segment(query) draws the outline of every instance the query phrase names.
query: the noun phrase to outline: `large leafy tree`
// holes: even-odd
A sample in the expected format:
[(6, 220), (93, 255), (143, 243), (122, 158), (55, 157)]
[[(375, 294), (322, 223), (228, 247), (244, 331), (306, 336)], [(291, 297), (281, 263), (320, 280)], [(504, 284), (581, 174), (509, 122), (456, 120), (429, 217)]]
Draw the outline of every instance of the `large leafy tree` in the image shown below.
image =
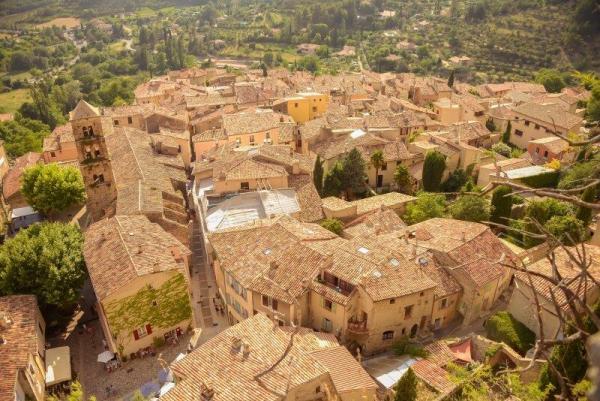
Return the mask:
[[(584, 225), (587, 226), (591, 223), (592, 217), (592, 210), (588, 208), (579, 206), (577, 212), (576, 217), (581, 220)], [(591, 203), (595, 202), (596, 196), (596, 188), (597, 187), (593, 186), (586, 189), (583, 193), (581, 199), (586, 202)]]
[(375, 170), (375, 176), (376, 186), (377, 184), (377, 178), (379, 174), (379, 170), (383, 167), (385, 163), (383, 153), (381, 150), (377, 150), (371, 154), (370, 158), (370, 162), (373, 167)]
[(18, 232), (16, 236), (6, 241), (0, 249), (0, 295), (21, 294), (33, 294), (37, 296), (40, 306), (44, 308), (49, 305), (64, 307), (73, 304), (79, 297), (79, 291), (83, 284), (86, 276), (86, 271), (82, 249), (83, 243), (83, 236), (76, 226), (59, 223), (36, 224)]
[(572, 246), (584, 240), (586, 236), (586, 231), (582, 221), (572, 215), (566, 215), (562, 216), (553, 216), (545, 223), (545, 228), (559, 240), (564, 244)]
[(475, 195), (463, 195), (456, 200), (449, 208), (450, 213), (454, 219), (476, 222), (486, 221), (489, 220), (490, 214), (490, 208), (487, 199), (483, 197)]
[(438, 192), (440, 188), (441, 180), (446, 167), (445, 156), (438, 151), (431, 151), (427, 153), (424, 161), (423, 170), (423, 189), (428, 192)]
[(499, 224), (508, 225), (511, 214), (513, 200), (511, 194), (512, 190), (509, 186), (501, 185), (495, 189), (492, 196), (491, 205), (492, 205), (491, 212), (490, 221), (494, 222)]
[(536, 73), (535, 78), (536, 82), (542, 84), (548, 92), (557, 93), (561, 91), (566, 85), (562, 74), (558, 71), (554, 69), (541, 69)]
[(424, 192), (420, 192), (417, 196), (417, 200), (407, 206), (405, 214), (403, 215), (403, 219), (409, 224), (415, 224), (428, 219), (436, 217), (443, 217), (445, 210), (445, 204), (446, 200), (444, 195)]
[(324, 176), (323, 163), (319, 155), (318, 154), (315, 163), (313, 173), (313, 178), (314, 184), (319, 194), (322, 195), (323, 189), (323, 174)]
[(365, 161), (357, 149), (353, 148), (344, 159), (342, 165), (343, 172), (342, 179), (342, 188), (346, 190), (348, 195), (355, 193), (358, 193), (364, 190), (366, 174), (365, 175), (366, 165)]
[(17, 157), (31, 151), (42, 151), (42, 139), (50, 132), (49, 127), (39, 121), (26, 118), (18, 118), (20, 119), (0, 123), (0, 137), (3, 141), (7, 154), (12, 157)]
[(62, 167), (55, 164), (42, 165), (40, 164), (31, 167), (25, 170), (22, 177), (22, 184), (21, 189), (23, 194), (30, 205), (38, 211), (44, 214), (48, 214), (56, 212), (60, 212), (72, 205), (82, 203), (85, 199), (85, 189), (82, 177), (80, 171), (73, 166)]
[(417, 378), (415, 374), (410, 367), (406, 372), (400, 379), (397, 383), (395, 387), (395, 392), (394, 401), (415, 401), (417, 398)]

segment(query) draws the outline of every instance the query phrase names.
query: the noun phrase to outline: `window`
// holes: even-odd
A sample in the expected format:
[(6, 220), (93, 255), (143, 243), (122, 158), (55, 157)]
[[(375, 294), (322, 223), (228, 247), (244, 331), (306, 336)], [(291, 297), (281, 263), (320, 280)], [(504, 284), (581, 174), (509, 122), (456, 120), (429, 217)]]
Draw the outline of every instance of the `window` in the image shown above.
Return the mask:
[(390, 330), (391, 331), (387, 331), (383, 332), (382, 339), (385, 340), (389, 340), (393, 339), (394, 335), (394, 331)]
[(100, 156), (100, 151), (99, 149), (95, 149), (94, 154), (96, 158), (99, 158)]
[(396, 299), (395, 301), (395, 299), (390, 299), (389, 303), (391, 304), (395, 304)]
[(262, 305), (268, 307), (269, 305), (269, 297), (265, 295), (262, 295)]
[(540, 126), (537, 124), (535, 124), (535, 129), (540, 129)]
[(329, 310), (327, 311), (332, 311), (333, 307), (333, 305), (332, 301), (328, 300), (329, 299), (324, 299), (323, 301), (323, 305), (324, 309)]
[(525, 120), (525, 126), (530, 126), (530, 122), (527, 120)]
[(103, 174), (99, 174), (98, 176), (98, 180), (100, 183), (104, 183), (104, 178)]
[(268, 139), (270, 139), (270, 132), (266, 132), (265, 138)]
[(272, 309), (275, 311), (277, 311), (278, 307), (278, 301), (276, 299), (272, 299)]
[(402, 328), (401, 333), (403, 335), (405, 335), (406, 331), (406, 329), (404, 328)]
[(297, 104), (296, 102), (294, 105), (295, 108), (298, 108), (299, 106), (298, 102)]
[(447, 307), (447, 299), (442, 299), (441, 302), (440, 309), (443, 309)]
[(424, 296), (424, 292), (420, 292), (420, 295), (421, 297)]
[(241, 182), (240, 187), (241, 190), (247, 190), (251, 189), (249, 187), (249, 182)]
[(544, 157), (547, 158), (548, 156), (548, 151), (546, 151), (548, 150), (544, 151)]
[(316, 112), (317, 111), (317, 107), (312, 106), (314, 107), (312, 107), (313, 112)]
[(413, 309), (413, 305), (409, 305), (404, 308), (404, 318), (407, 319), (411, 318)]
[(536, 147), (536, 153), (539, 154), (539, 147)]
[(119, 125), (119, 121), (118, 120), (114, 120), (114, 125), (117, 126)]
[(316, 388), (316, 392), (317, 394), (321, 392), (321, 390), (320, 386), (317, 386)]
[(57, 156), (56, 155), (55, 152), (50, 152), (50, 156), (53, 157)]
[(250, 140), (249, 138), (250, 144), (253, 144), (255, 141), (254, 135), (250, 135)]
[(128, 116), (128, 124), (132, 124), (132, 117), (130, 116)]
[(151, 334), (152, 333), (152, 329), (150, 323), (146, 325), (141, 327), (133, 331), (133, 335), (135, 340), (138, 340)]
[(515, 130), (514, 134), (521, 137), (522, 135), (523, 137), (523, 131), (519, 130)]

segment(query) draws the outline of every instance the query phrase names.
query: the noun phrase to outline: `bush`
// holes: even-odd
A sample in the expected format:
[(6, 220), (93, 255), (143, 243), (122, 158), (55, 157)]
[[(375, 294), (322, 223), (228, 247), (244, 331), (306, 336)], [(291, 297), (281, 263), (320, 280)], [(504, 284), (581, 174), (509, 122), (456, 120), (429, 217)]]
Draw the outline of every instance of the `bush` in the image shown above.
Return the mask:
[(505, 311), (501, 311), (490, 317), (486, 322), (485, 326), (487, 337), (495, 341), (504, 342), (518, 352), (523, 355), (535, 344), (535, 334), (522, 323), (517, 320), (509, 313)]
[(323, 220), (320, 224), (322, 227), (338, 235), (341, 235), (343, 231), (343, 224), (340, 220), (333, 218), (330, 218)]
[(410, 343), (406, 337), (402, 337), (399, 341), (394, 344), (392, 348), (395, 354), (400, 356), (403, 355), (408, 355), (412, 357), (416, 357), (425, 358), (428, 356), (428, 352), (424, 348), (417, 344)]

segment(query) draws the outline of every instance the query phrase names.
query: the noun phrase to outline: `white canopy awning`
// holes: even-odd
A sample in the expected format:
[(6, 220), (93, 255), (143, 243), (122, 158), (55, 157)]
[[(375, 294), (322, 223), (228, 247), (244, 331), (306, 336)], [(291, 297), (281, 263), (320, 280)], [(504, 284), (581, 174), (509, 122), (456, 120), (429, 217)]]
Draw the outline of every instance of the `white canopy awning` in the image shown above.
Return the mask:
[(46, 386), (51, 386), (63, 382), (71, 380), (72, 376), (71, 375), (70, 348), (68, 346), (64, 346), (45, 350), (46, 376)]

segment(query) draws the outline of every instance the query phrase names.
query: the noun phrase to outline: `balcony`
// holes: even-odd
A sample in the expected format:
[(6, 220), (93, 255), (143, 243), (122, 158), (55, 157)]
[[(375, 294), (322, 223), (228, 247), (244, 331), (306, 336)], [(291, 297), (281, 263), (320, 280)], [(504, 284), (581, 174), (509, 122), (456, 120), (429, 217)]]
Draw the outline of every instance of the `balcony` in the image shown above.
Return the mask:
[(347, 331), (356, 334), (366, 334), (368, 333), (367, 320), (360, 321), (356, 320), (350, 319), (347, 324)]

